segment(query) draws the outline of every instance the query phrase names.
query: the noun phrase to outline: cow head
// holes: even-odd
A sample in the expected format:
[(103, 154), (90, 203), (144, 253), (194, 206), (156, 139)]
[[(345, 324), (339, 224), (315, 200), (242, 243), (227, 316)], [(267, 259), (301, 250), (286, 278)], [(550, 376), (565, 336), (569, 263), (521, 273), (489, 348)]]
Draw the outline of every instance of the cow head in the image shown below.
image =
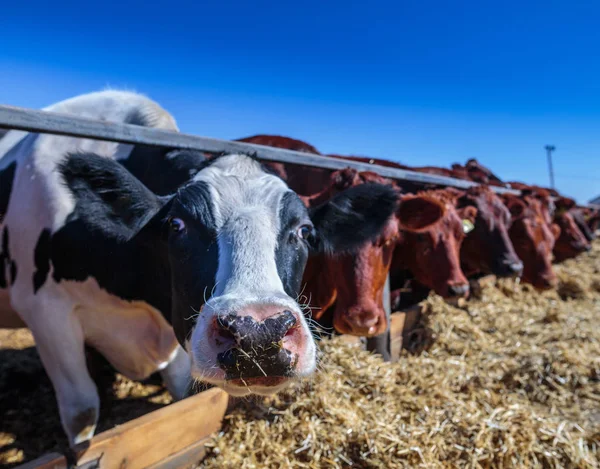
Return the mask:
[(549, 226), (552, 225), (554, 217), (556, 211), (556, 207), (553, 195), (550, 190), (537, 186), (529, 186), (522, 190), (522, 196), (526, 197), (529, 199), (534, 199), (538, 201), (536, 210), (540, 213), (544, 220)]
[[(270, 394), (282, 388), (294, 378), (309, 375), (315, 368), (315, 344), (298, 302), (302, 275), (309, 252), (349, 252), (377, 235), (395, 209), (397, 196), (390, 187), (372, 184), (343, 191), (331, 199), (308, 210), (297, 195), (279, 178), (265, 171), (256, 160), (245, 155), (225, 155), (211, 160), (173, 195), (157, 197), (120, 164), (110, 159), (88, 154), (68, 156), (61, 168), (65, 181), (73, 194), (86, 227), (120, 243), (127, 243), (152, 269), (155, 281), (145, 289), (159, 290), (168, 300), (168, 311), (163, 311), (172, 322), (177, 338), (190, 354), (194, 377), (221, 387), (233, 395)], [(123, 267), (135, 271), (137, 264)]]
[(589, 228), (592, 234), (595, 234), (600, 228), (600, 209), (585, 209), (583, 212), (583, 216), (586, 224)]
[[(469, 286), (460, 266), (460, 249), (465, 236), (463, 220), (455, 208), (458, 195), (455, 191), (443, 190), (422, 191), (414, 195), (406, 195), (402, 197), (398, 212), (402, 230), (400, 238), (393, 255), (393, 270), (409, 269), (418, 281), (445, 298), (458, 298), (468, 296)], [(469, 207), (464, 216), (468, 217), (474, 222), (478, 210), (474, 207)]]
[(583, 252), (591, 250), (591, 246), (586, 237), (579, 227), (572, 212), (575, 202), (570, 199), (566, 199), (566, 203), (560, 198), (556, 204), (557, 208), (554, 219), (555, 223), (560, 227), (560, 234), (556, 241), (553, 251), (556, 261), (561, 262), (566, 259), (573, 258)]
[(591, 228), (588, 224), (586, 220), (586, 215), (582, 208), (574, 208), (570, 210), (570, 211), (578, 227), (588, 242), (593, 241), (596, 237), (595, 233), (593, 232)]
[(529, 195), (517, 196), (505, 193), (503, 200), (511, 214), (512, 222), (509, 232), (510, 237), (518, 256), (522, 261), (524, 266), (522, 279), (539, 289), (549, 289), (556, 285), (557, 279), (552, 267), (552, 251), (556, 240), (560, 233), (560, 228), (556, 225), (547, 223), (547, 210), (539, 199)]
[(463, 270), (467, 276), (480, 272), (505, 277), (522, 275), (523, 265), (515, 251), (509, 235), (509, 229), (511, 225), (511, 216), (509, 211), (503, 203), (501, 198), (486, 186), (476, 186), (465, 191), (458, 199), (459, 213), (463, 219), (467, 218), (461, 212), (471, 207), (477, 208), (477, 214), (472, 231), (468, 233), (462, 245), (460, 254)]
[[(321, 256), (310, 259), (306, 271), (305, 279), (307, 286), (306, 290), (316, 308), (313, 314), (316, 319), (321, 319), (328, 308), (335, 303), (333, 314), (333, 324), (337, 332), (361, 336), (373, 336), (383, 333), (387, 327), (386, 315), (382, 299), (384, 286), (389, 270), (393, 248), (398, 236), (398, 225), (395, 217), (390, 217), (377, 237), (365, 242), (352, 253), (344, 253), (334, 256)], [(367, 187), (373, 184), (384, 184), (394, 190), (391, 182), (372, 172), (361, 172), (349, 168), (332, 173), (327, 189), (318, 194), (305, 198), (305, 202), (310, 206), (332, 199), (337, 195), (350, 188)]]

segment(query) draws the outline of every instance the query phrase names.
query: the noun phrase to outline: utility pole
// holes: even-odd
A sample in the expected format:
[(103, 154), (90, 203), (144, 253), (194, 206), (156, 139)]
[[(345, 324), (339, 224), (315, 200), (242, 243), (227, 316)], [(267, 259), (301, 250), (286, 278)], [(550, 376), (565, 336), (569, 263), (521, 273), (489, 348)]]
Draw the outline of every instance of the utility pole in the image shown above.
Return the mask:
[(554, 175), (552, 161), (552, 153), (557, 148), (553, 145), (546, 145), (545, 148), (547, 152), (548, 165), (549, 169), (550, 180), (551, 188), (555, 189)]

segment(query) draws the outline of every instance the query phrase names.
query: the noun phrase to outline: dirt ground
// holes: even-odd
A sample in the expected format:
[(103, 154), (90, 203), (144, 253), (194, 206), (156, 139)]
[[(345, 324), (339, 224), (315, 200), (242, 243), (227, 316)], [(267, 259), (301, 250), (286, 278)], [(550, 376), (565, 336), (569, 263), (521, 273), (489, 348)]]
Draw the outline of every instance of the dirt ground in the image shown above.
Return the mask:
[[(52, 386), (43, 368), (30, 333), (25, 329), (0, 329), (0, 467), (10, 468), (31, 460), (51, 451), (60, 451), (68, 446), (60, 422)], [(94, 352), (88, 350), (88, 362), (101, 394), (101, 412), (98, 432), (103, 431), (164, 406), (171, 402), (170, 396), (164, 389), (158, 376), (154, 376), (142, 383), (131, 381), (114, 372), (108, 363)]]

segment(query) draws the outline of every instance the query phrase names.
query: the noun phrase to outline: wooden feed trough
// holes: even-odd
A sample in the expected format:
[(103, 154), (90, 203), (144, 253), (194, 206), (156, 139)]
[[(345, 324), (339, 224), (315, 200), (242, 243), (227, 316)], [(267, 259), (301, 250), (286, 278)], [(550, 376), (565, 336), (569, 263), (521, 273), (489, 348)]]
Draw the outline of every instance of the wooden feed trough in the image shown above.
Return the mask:
[[(219, 431), (228, 403), (228, 395), (220, 389), (213, 388), (118, 426), (95, 436), (87, 448), (83, 446), (77, 449), (77, 468), (86, 469), (140, 469), (144, 468), (161, 469), (177, 468), (198, 462), (204, 457), (206, 443), (214, 432)], [(20, 466), (16, 469), (64, 469), (68, 467), (66, 457), (57, 453), (52, 453)]]

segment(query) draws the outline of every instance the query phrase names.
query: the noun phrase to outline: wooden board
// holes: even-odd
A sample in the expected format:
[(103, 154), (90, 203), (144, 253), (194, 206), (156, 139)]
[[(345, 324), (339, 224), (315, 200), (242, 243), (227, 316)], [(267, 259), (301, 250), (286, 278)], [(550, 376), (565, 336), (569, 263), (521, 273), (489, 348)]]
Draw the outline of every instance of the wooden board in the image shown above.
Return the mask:
[(410, 332), (414, 328), (420, 317), (422, 312), (422, 306), (416, 305), (402, 311), (396, 312), (391, 315), (391, 351), (392, 361), (397, 361), (403, 346), (405, 339)]
[[(175, 467), (199, 461), (204, 455), (204, 446), (210, 435), (219, 430), (227, 407), (228, 395), (220, 389), (214, 388), (170, 405), (95, 436), (91, 441), (88, 448), (81, 446), (75, 449), (78, 459), (78, 467), (82, 466), (101, 469), (121, 469), (164, 468)], [(66, 459), (61, 455), (56, 454), (43, 457), (19, 467), (18, 469), (66, 469)]]
[(49, 453), (33, 461), (24, 464), (17, 467), (16, 469), (63, 469), (67, 467), (67, 463), (65, 457), (58, 453)]
[[(402, 311), (396, 312), (391, 314), (390, 328), (391, 356), (391, 361), (397, 361), (405, 339), (415, 326), (421, 316), (422, 310), (422, 305), (414, 305)], [(359, 344), (362, 342), (360, 337), (348, 335), (342, 335), (342, 341), (349, 344)]]

